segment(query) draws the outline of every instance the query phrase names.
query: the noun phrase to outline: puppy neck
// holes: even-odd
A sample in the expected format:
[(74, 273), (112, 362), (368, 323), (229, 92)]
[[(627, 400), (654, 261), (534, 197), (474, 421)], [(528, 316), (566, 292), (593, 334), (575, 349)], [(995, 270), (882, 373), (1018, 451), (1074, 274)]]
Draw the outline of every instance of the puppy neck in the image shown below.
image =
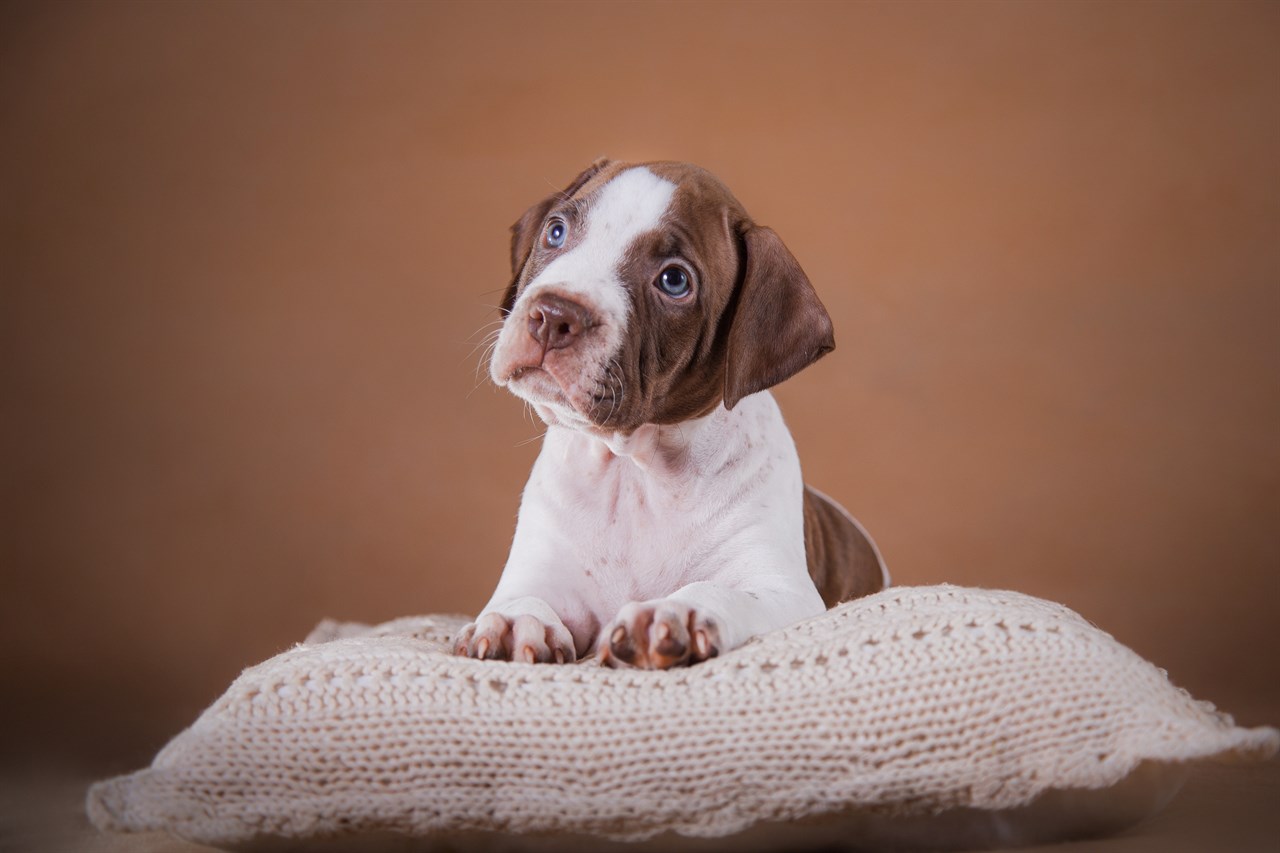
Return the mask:
[(669, 469), (688, 456), (693, 441), (702, 430), (705, 418), (673, 425), (646, 424), (625, 433), (600, 430), (587, 433), (596, 444), (596, 451), (606, 459), (615, 457), (627, 460), (644, 469), (651, 469), (657, 466)]
[(626, 462), (650, 474), (684, 476), (709, 468), (716, 468), (725, 457), (741, 452), (746, 433), (741, 422), (755, 407), (772, 405), (772, 400), (765, 391), (745, 400), (731, 412), (721, 405), (707, 415), (673, 424), (647, 424), (625, 432), (611, 431), (599, 428), (553, 424), (548, 426), (547, 443), (565, 447), (566, 459), (575, 458), (589, 465), (611, 465)]

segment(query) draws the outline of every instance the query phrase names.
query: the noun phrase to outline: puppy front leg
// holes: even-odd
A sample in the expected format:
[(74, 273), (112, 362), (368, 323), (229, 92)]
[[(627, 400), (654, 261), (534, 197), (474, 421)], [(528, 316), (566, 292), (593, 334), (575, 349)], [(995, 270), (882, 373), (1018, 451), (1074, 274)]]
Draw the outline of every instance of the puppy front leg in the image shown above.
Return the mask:
[(569, 662), (576, 660), (575, 644), (571, 633), (552, 607), (545, 600), (532, 596), (526, 596), (499, 603), (491, 602), (476, 620), (463, 628), (454, 640), (454, 654), (481, 659), (506, 660), (530, 663)]
[(823, 612), (823, 603), (814, 586), (782, 579), (776, 583), (766, 582), (748, 587), (730, 587), (714, 582), (702, 581), (688, 584), (666, 598), (626, 604), (600, 634), (598, 653), (602, 662), (613, 667), (626, 666), (647, 669), (664, 669), (701, 662), (737, 647), (751, 637)]

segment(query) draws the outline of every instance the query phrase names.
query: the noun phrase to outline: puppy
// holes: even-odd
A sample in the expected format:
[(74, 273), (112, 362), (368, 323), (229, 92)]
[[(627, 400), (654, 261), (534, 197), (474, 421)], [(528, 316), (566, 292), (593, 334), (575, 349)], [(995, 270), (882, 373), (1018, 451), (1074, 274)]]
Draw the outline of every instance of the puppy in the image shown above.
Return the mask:
[(831, 320), (796, 260), (771, 229), (755, 225), (735, 198), (713, 175), (692, 165), (666, 162), (630, 165), (601, 159), (564, 189), (529, 209), (512, 228), (512, 279), (502, 303), (504, 319), (490, 363), (491, 380), (528, 402), (547, 425), (544, 443), (525, 489), (510, 554), (495, 593), (478, 618), (455, 637), (455, 652), (475, 658), (564, 663), (594, 653), (610, 665), (656, 669), (701, 662), (760, 634), (822, 612), (826, 606), (883, 589), (889, 578), (874, 544), (852, 517), (830, 499), (803, 485), (796, 449), (769, 389), (834, 348)]

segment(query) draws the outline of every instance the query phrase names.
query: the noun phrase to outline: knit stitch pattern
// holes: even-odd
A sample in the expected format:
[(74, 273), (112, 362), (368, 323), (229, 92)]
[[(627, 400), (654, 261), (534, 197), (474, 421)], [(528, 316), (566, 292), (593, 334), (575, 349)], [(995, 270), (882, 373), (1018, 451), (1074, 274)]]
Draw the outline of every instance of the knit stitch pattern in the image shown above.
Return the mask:
[(436, 839), (474, 830), (527, 835), (562, 833), (619, 841), (732, 835), (757, 824), (841, 815), (853, 808), (877, 815), (928, 816), (958, 808), (995, 810), (1024, 806), (1051, 789), (1100, 789), (1115, 785), (1143, 762), (1178, 763), (1213, 757), (1270, 757), (1280, 744), (1275, 728), (1246, 729), (1170, 684), (1164, 673), (1064, 606), (1017, 593), (941, 586), (896, 588), (850, 602), (694, 667), (662, 672), (611, 670), (590, 662), (568, 665), (487, 662), (451, 656), (448, 643), (463, 617), (433, 616), (403, 619), (373, 628), (324, 622), (304, 643), (244, 672), (218, 701), (159, 753), (150, 768), (93, 785), (87, 809), (97, 827), (119, 831), (160, 829), (209, 844), (240, 844), (262, 838), (304, 839), (377, 832)]

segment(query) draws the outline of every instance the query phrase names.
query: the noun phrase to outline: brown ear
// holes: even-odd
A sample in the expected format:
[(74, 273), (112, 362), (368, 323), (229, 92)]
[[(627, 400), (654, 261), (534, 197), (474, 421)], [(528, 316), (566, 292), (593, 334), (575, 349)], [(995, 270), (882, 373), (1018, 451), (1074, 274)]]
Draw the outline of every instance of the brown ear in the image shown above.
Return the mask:
[(603, 157), (598, 159), (577, 176), (565, 189), (546, 198), (529, 208), (511, 228), (511, 257), (512, 277), (501, 304), (501, 311), (504, 316), (510, 313), (515, 301), (520, 277), (535, 242), (540, 235), (542, 223), (550, 210), (557, 202), (571, 197), (611, 161)]
[(787, 379), (834, 348), (834, 338), (831, 320), (815, 291), (794, 257), (771, 228), (752, 226), (742, 234), (745, 251), (745, 269), (737, 297), (728, 336), (724, 397), (724, 405), (730, 410), (745, 396), (771, 387)]

